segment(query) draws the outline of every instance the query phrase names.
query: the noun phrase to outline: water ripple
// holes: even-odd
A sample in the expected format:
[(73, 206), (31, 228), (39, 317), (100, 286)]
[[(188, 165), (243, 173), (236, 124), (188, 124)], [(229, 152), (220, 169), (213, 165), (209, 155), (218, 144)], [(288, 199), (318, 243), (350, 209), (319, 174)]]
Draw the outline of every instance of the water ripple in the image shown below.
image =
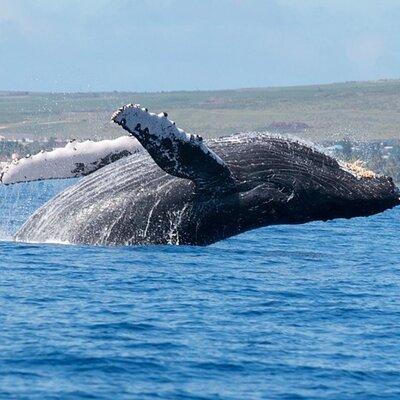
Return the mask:
[(400, 210), (393, 210), (370, 218), (292, 226), (271, 227), (251, 232), (204, 248), (165, 246), (118, 248), (28, 244), (0, 241), (0, 399), (262, 399), (398, 399), (400, 395), (400, 363), (398, 355), (400, 340), (400, 252), (397, 238), (400, 226)]

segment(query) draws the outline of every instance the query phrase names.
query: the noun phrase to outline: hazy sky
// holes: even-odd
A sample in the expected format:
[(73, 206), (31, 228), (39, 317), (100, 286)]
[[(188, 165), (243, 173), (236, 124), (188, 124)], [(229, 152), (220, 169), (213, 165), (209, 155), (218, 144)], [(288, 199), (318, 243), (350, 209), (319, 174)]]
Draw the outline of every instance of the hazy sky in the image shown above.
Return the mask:
[(0, 90), (85, 91), (117, 90), (152, 91), (188, 89), (209, 89), (290, 85), (400, 77), (400, 0), (335, 0), (80, 0), (0, 0)]

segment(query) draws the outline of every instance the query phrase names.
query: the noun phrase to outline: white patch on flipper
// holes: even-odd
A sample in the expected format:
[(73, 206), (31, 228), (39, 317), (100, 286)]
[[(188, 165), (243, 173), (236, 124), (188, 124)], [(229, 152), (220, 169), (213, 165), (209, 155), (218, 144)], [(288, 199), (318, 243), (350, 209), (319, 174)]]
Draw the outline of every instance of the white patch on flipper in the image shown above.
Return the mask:
[(113, 140), (75, 142), (68, 143), (65, 147), (56, 149), (48, 152), (43, 151), (35, 155), (8, 163), (1, 169), (0, 181), (5, 184), (12, 184), (20, 182), (24, 182), (48, 179), (60, 179), (77, 177), (87, 175), (93, 172), (107, 164), (107, 158), (111, 163), (114, 157), (119, 158), (141, 151), (142, 147), (135, 138), (127, 136), (123, 136)]
[(200, 136), (186, 133), (185, 131), (177, 127), (174, 122), (168, 119), (166, 113), (157, 114), (149, 112), (146, 108), (142, 108), (137, 104), (129, 104), (117, 110), (112, 116), (112, 120), (133, 134), (135, 131), (139, 123), (142, 130), (146, 128), (152, 135), (156, 135), (161, 144), (161, 140), (167, 138), (183, 142), (189, 142), (197, 146), (206, 154), (210, 156), (221, 165), (225, 165), (224, 161), (216, 154), (207, 147)]

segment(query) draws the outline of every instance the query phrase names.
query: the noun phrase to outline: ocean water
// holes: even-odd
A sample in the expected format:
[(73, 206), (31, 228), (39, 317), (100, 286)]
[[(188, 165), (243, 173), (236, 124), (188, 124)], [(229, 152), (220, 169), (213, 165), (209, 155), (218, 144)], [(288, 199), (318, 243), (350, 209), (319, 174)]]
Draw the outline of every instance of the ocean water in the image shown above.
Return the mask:
[(168, 246), (120, 247), (115, 248), (13, 243), (9, 236), (36, 207), (68, 183), (49, 182), (0, 188), (0, 395), (3, 399), (400, 399), (400, 252), (399, 248), (400, 210), (392, 210), (373, 217), (294, 226), (269, 227), (247, 233), (205, 248)]

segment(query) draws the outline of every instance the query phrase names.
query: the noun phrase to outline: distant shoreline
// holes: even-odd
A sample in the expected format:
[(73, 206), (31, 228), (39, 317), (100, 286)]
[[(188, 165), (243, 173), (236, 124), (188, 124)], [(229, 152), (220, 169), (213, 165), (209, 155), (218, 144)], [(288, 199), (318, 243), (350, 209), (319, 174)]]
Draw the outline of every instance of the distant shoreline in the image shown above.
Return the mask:
[(355, 140), (368, 141), (396, 139), (400, 137), (400, 79), (386, 79), (375, 81), (334, 83), (317, 85), (237, 89), (209, 91), (186, 91), (137, 93), (133, 92), (44, 93), (0, 91), (0, 135), (10, 139), (19, 139), (26, 138), (36, 140), (52, 137), (61, 139), (78, 138), (110, 138), (120, 136), (121, 132), (109, 122), (110, 116), (114, 110), (123, 104), (133, 102), (142, 104), (158, 112), (167, 111), (172, 119), (176, 120), (180, 126), (190, 132), (197, 133), (207, 137), (221, 136), (243, 131), (264, 131), (271, 127), (286, 127), (295, 126), (308, 128), (294, 133), (303, 138), (317, 142), (329, 140), (340, 140), (348, 136)]
[(146, 91), (106, 90), (84, 91), (40, 91), (5, 89), (0, 89), (0, 96), (4, 94), (19, 95), (42, 94), (65, 94), (70, 95), (79, 94), (83, 95), (92, 94), (111, 94), (115, 93), (126, 94), (168, 94), (202, 92), (218, 92), (241, 91), (271, 90), (282, 89), (287, 89), (321, 87), (344, 85), (365, 84), (400, 83), (400, 78), (380, 78), (382, 79), (368, 80), (359, 80), (328, 82), (318, 83), (271, 86), (247, 87), (228, 88), (216, 89), (181, 89), (157, 91)]

